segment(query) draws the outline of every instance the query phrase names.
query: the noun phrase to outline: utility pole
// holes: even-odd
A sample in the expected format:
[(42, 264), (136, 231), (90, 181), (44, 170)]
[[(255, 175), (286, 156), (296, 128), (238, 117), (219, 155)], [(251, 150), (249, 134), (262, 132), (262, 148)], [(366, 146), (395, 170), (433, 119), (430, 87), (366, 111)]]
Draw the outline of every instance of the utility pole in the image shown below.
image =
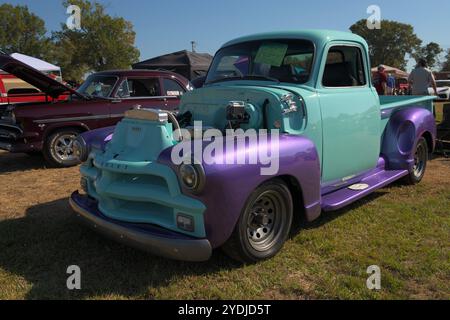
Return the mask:
[(195, 53), (196, 52), (196, 48), (197, 44), (195, 41), (191, 41), (192, 52)]

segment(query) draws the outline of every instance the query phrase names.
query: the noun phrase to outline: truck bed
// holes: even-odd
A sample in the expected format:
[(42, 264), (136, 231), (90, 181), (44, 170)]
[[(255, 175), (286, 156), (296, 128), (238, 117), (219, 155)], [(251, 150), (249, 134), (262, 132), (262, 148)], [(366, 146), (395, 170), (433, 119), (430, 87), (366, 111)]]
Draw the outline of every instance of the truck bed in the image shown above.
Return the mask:
[(402, 108), (414, 106), (422, 107), (428, 110), (432, 113), (434, 113), (434, 106), (433, 102), (435, 98), (434, 96), (379, 96), (381, 112), (381, 132), (385, 132), (384, 131), (392, 113), (397, 110)]
[(433, 110), (433, 100), (436, 98), (433, 96), (379, 96), (381, 110), (394, 109), (401, 107), (411, 106), (415, 105), (424, 107), (431, 111)]

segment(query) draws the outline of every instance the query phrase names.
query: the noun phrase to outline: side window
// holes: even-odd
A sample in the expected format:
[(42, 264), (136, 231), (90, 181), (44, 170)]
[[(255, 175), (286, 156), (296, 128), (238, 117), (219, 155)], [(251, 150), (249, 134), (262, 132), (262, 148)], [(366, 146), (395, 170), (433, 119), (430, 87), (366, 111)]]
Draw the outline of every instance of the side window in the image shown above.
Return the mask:
[(335, 46), (330, 49), (327, 56), (327, 59), (322, 81), (323, 86), (328, 87), (345, 87), (364, 86), (367, 82), (365, 74), (365, 68), (361, 49), (359, 47), (345, 46)]
[(129, 98), (130, 96), (130, 92), (128, 86), (128, 80), (123, 80), (117, 91), (116, 96), (120, 98)]
[(127, 81), (129, 97), (150, 97), (161, 96), (161, 90), (159, 80), (158, 78), (129, 78)]
[(174, 80), (166, 78), (163, 79), (164, 91), (164, 95), (167, 96), (179, 96), (183, 95), (185, 91), (181, 85), (177, 82)]

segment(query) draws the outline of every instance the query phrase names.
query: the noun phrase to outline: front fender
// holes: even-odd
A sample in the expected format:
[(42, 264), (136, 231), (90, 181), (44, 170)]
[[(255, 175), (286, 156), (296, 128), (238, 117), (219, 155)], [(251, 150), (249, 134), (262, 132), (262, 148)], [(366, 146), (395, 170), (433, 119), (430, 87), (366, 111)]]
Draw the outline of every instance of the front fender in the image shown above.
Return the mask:
[(394, 170), (410, 170), (414, 163), (414, 152), (418, 139), (428, 133), (431, 137), (431, 148), (430, 153), (434, 149), (436, 134), (436, 125), (434, 116), (429, 110), (418, 107), (412, 107), (399, 110), (391, 116), (383, 136), (382, 147), (381, 153), (384, 155), (387, 161), (387, 168)]
[(81, 136), (85, 141), (88, 148), (89, 150), (93, 147), (100, 150), (104, 151), (104, 149), (106, 145), (112, 138), (114, 132), (115, 126), (109, 126), (111, 127), (107, 127), (85, 132), (85, 133), (81, 134)]
[[(261, 175), (261, 169), (268, 166), (257, 164), (219, 164), (227, 157), (243, 152), (249, 156), (260, 152), (270, 154), (270, 140), (266, 143), (259, 141), (255, 142), (247, 141), (244, 151), (236, 145), (229, 149), (223, 148), (224, 152), (215, 164), (209, 164), (202, 161), (206, 177), (205, 186), (202, 192), (198, 194), (193, 194), (183, 188), (182, 192), (203, 202), (206, 206), (205, 219), (206, 234), (213, 247), (219, 247), (231, 236), (246, 201), (252, 192), (260, 185), (266, 181), (278, 177), (291, 177), (299, 184), (301, 191), (297, 194), (293, 194), (293, 198), (300, 197), (304, 206), (307, 219), (312, 221), (320, 215), (320, 167), (318, 154), (313, 142), (306, 137), (291, 135), (280, 135), (279, 140), (279, 156), (272, 161), (278, 161), (279, 169), (273, 176)], [(162, 151), (158, 161), (169, 166), (177, 172), (177, 167), (171, 160), (172, 147)], [(204, 142), (203, 147), (208, 144)]]

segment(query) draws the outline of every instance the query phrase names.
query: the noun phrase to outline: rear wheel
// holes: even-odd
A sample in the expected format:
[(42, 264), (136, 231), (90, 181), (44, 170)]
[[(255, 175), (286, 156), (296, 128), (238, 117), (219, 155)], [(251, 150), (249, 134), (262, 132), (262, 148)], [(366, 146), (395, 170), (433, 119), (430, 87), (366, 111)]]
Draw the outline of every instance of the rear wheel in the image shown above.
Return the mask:
[(80, 132), (76, 129), (61, 129), (50, 135), (48, 137), (45, 142), (44, 147), (43, 154), (46, 161), (50, 166), (55, 167), (68, 167), (76, 165), (80, 162), (75, 156), (73, 149), (73, 143), (76, 138)]
[(428, 146), (426, 141), (424, 137), (422, 137), (418, 140), (414, 154), (414, 164), (413, 168), (409, 172), (403, 181), (407, 184), (413, 185), (419, 183), (422, 179), (425, 173), (427, 165), (428, 157)]
[(277, 179), (268, 182), (257, 188), (249, 197), (239, 219), (231, 237), (226, 243), (223, 248), (226, 253), (231, 257), (245, 263), (253, 263), (273, 257), (280, 251), (289, 234), (291, 228), (293, 216), (293, 201), (289, 189), (282, 180)]

